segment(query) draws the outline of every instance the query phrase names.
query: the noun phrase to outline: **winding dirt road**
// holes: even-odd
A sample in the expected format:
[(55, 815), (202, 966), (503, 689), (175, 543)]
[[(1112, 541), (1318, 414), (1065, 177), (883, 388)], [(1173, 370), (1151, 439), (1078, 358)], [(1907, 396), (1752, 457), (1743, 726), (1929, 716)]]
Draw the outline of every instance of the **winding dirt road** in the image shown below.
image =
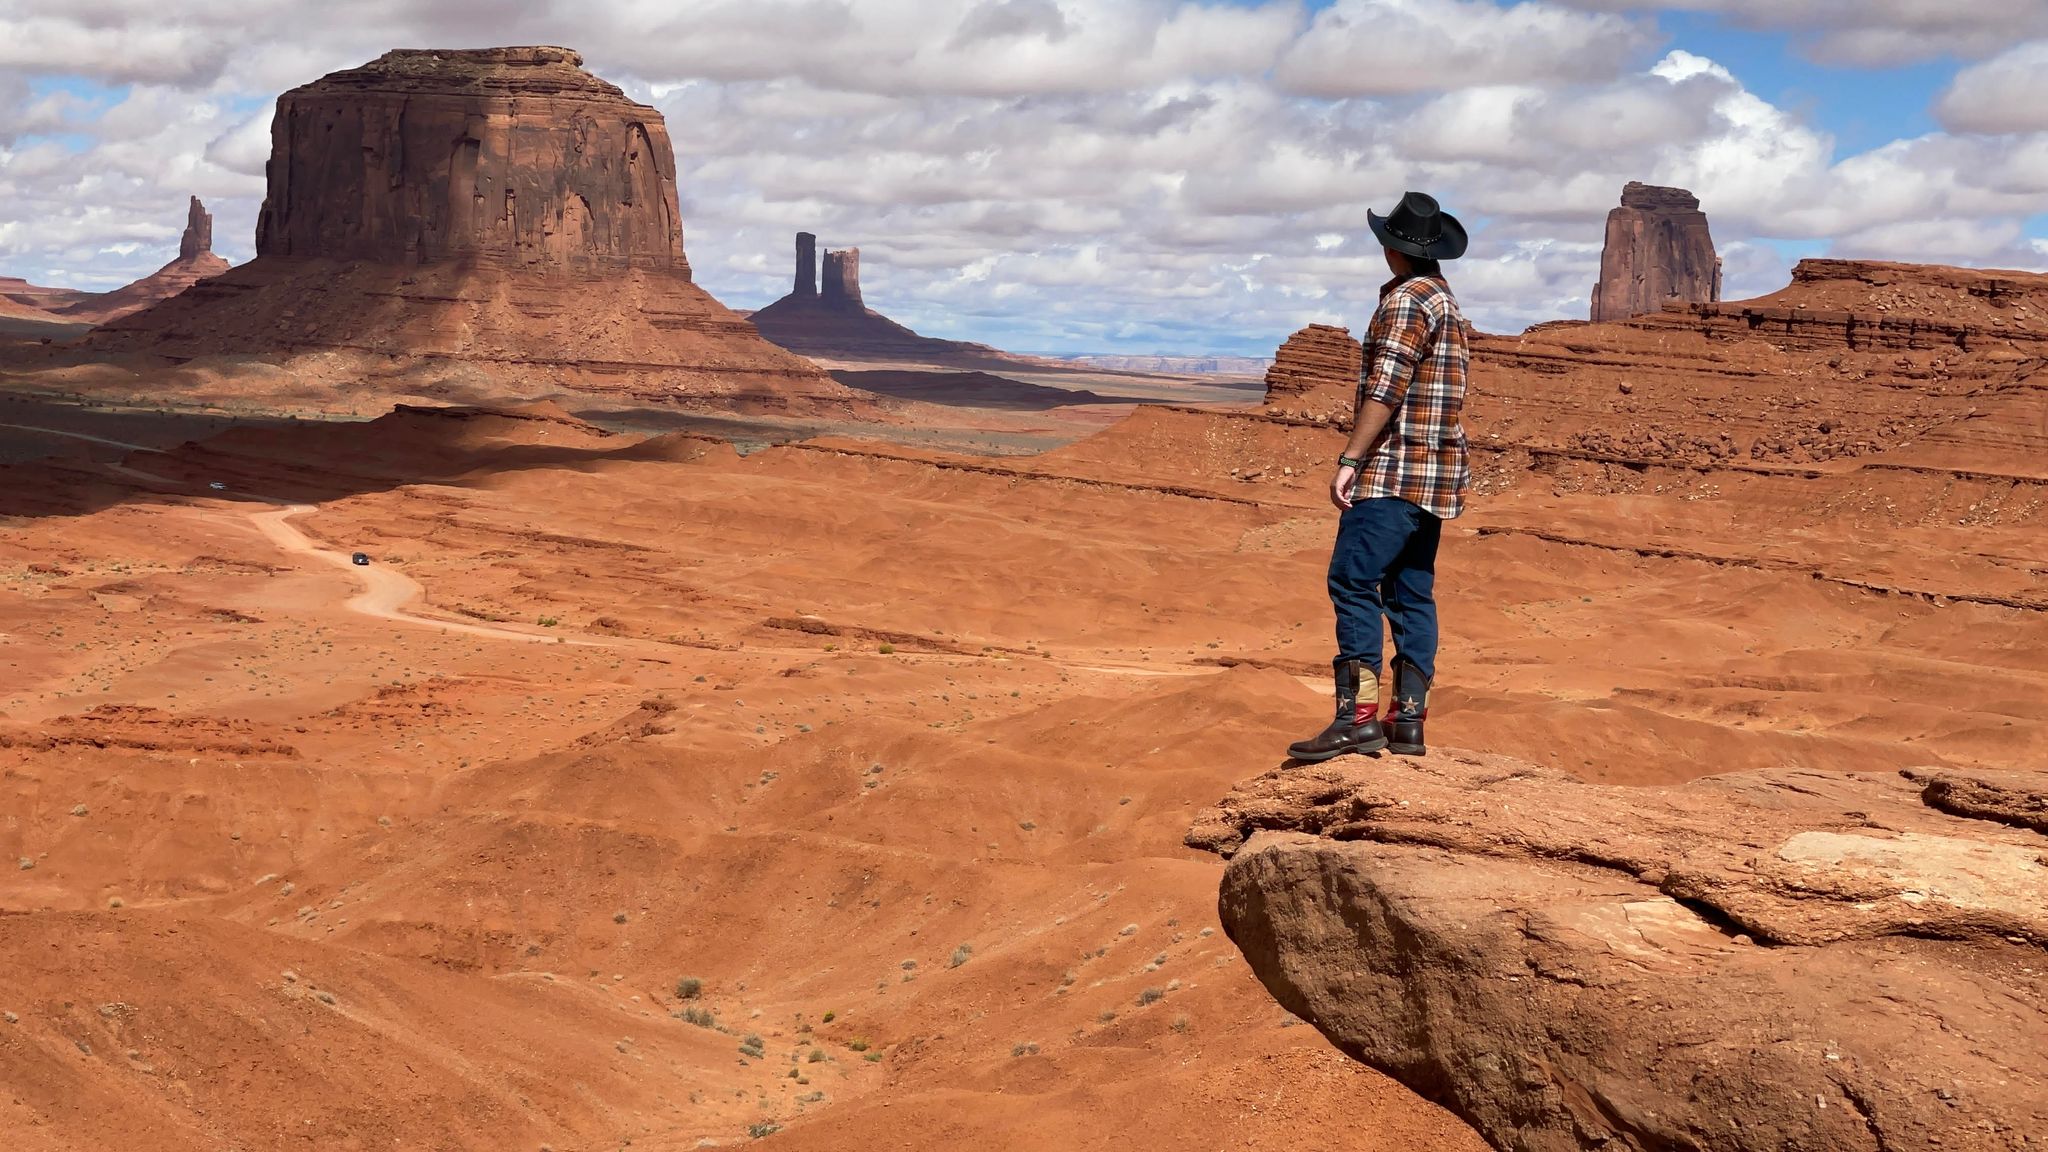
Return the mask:
[[(401, 572), (380, 564), (356, 565), (348, 555), (318, 546), (289, 521), (297, 516), (318, 510), (314, 505), (300, 504), (252, 493), (221, 489), (218, 495), (232, 501), (253, 501), (270, 507), (263, 510), (243, 512), (251, 526), (287, 555), (312, 557), (347, 572), (361, 589), (342, 606), (348, 611), (386, 621), (477, 636), (522, 642), (597, 647), (619, 647), (617, 642), (577, 639), (488, 625), (446, 620), (408, 612), (407, 606), (425, 597), (424, 587)], [(0, 424), (1, 427), (76, 440), (160, 456), (164, 450), (150, 446), (39, 426)], [(190, 489), (193, 485), (119, 463), (106, 463), (107, 469), (123, 477), (175, 489)]]
[[(486, 638), (529, 643), (618, 649), (669, 650), (667, 645), (632, 639), (587, 639), (439, 618), (407, 610), (426, 596), (424, 587), (397, 569), (377, 564), (355, 565), (349, 555), (319, 546), (290, 521), (298, 516), (317, 511), (319, 507), (236, 490), (222, 489), (207, 492), (230, 504), (252, 502), (268, 506), (260, 510), (240, 510), (250, 526), (286, 555), (311, 557), (346, 572), (360, 587), (342, 606), (346, 611), (388, 622)], [(1054, 662), (1073, 671), (1150, 678), (1173, 678), (1212, 675), (1217, 668), (1180, 664), (1137, 664), (1098, 660)], [(156, 447), (38, 426), (0, 424), (5, 427), (161, 456), (165, 450)], [(102, 465), (119, 476), (157, 486), (190, 492), (194, 485), (119, 463), (106, 462)], [(923, 652), (915, 658), (945, 662), (979, 662), (984, 657)], [(750, 651), (807, 656), (812, 648), (750, 646)]]

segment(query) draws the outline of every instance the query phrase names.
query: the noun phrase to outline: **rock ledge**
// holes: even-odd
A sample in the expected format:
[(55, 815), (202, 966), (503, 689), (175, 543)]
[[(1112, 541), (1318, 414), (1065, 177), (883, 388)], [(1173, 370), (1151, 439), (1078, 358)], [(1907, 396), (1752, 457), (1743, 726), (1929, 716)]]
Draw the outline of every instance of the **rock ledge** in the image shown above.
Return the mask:
[(1672, 788), (1597, 787), (1514, 760), (1440, 753), (1418, 762), (1364, 761), (1270, 773), (1240, 786), (1189, 832), (1188, 844), (1230, 857), (1219, 900), (1223, 924), (1274, 996), (1350, 1054), (1453, 1109), (1496, 1147), (1524, 1152), (1642, 1149), (1756, 1150), (2015, 1149), (2048, 1146), (2048, 951), (2048, 839), (2031, 829), (2048, 807), (2048, 776), (1951, 770), (1848, 777), (1790, 770), (1709, 778)]

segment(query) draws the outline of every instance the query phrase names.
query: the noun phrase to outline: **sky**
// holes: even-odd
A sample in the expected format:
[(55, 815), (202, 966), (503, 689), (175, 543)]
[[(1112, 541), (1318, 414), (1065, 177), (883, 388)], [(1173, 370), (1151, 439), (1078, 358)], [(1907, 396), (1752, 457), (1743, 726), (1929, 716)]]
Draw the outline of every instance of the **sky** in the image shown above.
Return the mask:
[(1587, 314), (1606, 214), (1629, 179), (1689, 188), (1708, 212), (1732, 300), (1777, 290), (1798, 258), (1826, 255), (2048, 270), (2048, 0), (641, 0), (0, 0), (0, 275), (102, 290), (142, 276), (174, 256), (190, 193), (215, 212), (215, 250), (235, 262), (251, 258), (271, 111), (279, 92), (395, 48), (554, 43), (580, 50), (589, 68), (664, 113), (676, 148), (686, 245), (698, 282), (732, 307), (757, 308), (787, 290), (794, 232), (813, 230), (825, 247), (860, 247), (867, 303), (925, 333), (1026, 351), (1268, 355), (1286, 334), (1311, 321), (1363, 327), (1386, 271), (1365, 222), (1410, 189), (1433, 193), (1469, 226), (1473, 245), (1450, 275), (1471, 319), (1492, 332)]

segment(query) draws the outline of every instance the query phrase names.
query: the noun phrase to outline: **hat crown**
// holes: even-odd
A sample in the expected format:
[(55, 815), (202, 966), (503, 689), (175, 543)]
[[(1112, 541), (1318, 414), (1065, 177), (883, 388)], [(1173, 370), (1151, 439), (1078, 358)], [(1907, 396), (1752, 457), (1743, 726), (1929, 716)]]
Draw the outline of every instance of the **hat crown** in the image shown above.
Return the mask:
[(1406, 193), (1399, 204), (1389, 216), (1389, 221), (1398, 231), (1418, 240), (1427, 241), (1436, 239), (1441, 233), (1441, 210), (1438, 201), (1428, 194), (1410, 191)]
[(1435, 197), (1410, 190), (1386, 216), (1368, 210), (1367, 219), (1375, 235), (1386, 248), (1424, 259), (1456, 259), (1466, 251), (1468, 234), (1457, 218), (1443, 211)]

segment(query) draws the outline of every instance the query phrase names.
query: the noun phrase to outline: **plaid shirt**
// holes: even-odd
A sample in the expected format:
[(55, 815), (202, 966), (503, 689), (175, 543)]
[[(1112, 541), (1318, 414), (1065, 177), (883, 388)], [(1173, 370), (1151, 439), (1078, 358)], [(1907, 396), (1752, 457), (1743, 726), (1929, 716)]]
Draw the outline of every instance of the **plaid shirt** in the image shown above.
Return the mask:
[(1368, 450), (1354, 489), (1354, 499), (1397, 496), (1447, 520), (1461, 514), (1469, 478), (1468, 449), (1462, 419), (1468, 374), (1467, 328), (1456, 300), (1441, 277), (1416, 277), (1388, 284), (1369, 328), (1359, 389), (1360, 400), (1374, 400), (1394, 409), (1383, 434)]

